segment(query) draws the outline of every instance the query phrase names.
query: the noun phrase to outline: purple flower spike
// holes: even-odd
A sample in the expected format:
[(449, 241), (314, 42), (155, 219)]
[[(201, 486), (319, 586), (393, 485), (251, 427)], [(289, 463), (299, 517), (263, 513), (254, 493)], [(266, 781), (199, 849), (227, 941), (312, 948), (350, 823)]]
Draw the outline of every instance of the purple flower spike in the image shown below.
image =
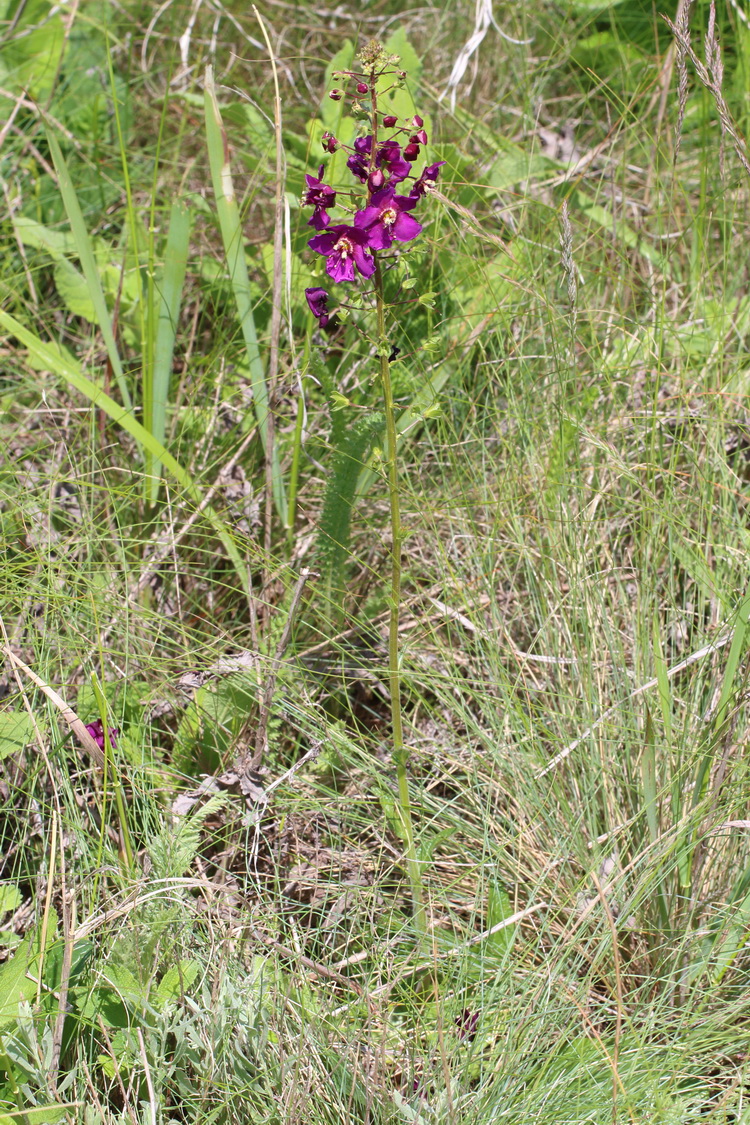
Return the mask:
[[(105, 750), (105, 737), (103, 724), (100, 719), (90, 724), (86, 724), (86, 729), (101, 750)], [(109, 738), (111, 747), (114, 749), (116, 744), (116, 738), (120, 731), (116, 728), (109, 728)]]
[(328, 228), (309, 241), (310, 249), (327, 256), (326, 271), (335, 282), (354, 280), (356, 268), (363, 277), (368, 278), (374, 273), (375, 264), (369, 251), (371, 247), (376, 248), (371, 239), (369, 231), (341, 224)]
[(389, 248), (394, 239), (401, 241), (410, 241), (422, 231), (422, 225), (406, 212), (412, 209), (417, 203), (417, 197), (395, 195), (393, 187), (389, 185), (372, 195), (370, 206), (355, 214), (355, 224), (358, 229), (367, 231), (370, 246), (376, 250)]
[(440, 161), (426, 167), (412, 186), (410, 193), (410, 198), (417, 200), (437, 182), (439, 170), (446, 162)]
[(302, 196), (302, 205), (312, 205), (315, 209), (313, 215), (308, 224), (318, 230), (324, 230), (331, 220), (326, 209), (335, 205), (336, 193), (330, 186), (323, 183), (321, 179), (324, 171), (324, 166), (320, 165), (317, 178), (306, 173), (307, 190)]
[(305, 289), (305, 296), (309, 307), (314, 316), (319, 320), (321, 328), (325, 328), (331, 318), (327, 310), (327, 305), (329, 296), (326, 290), (319, 287)]

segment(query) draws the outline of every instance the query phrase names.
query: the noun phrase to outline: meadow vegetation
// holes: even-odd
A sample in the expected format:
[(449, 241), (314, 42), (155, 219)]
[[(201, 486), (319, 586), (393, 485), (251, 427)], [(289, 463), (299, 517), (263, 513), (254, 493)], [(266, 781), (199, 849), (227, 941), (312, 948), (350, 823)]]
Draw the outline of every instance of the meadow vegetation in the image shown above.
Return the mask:
[[(277, 1125), (750, 1123), (750, 850), (747, 663), (750, 446), (749, 386), (750, 18), (742, 0), (573, 0), (296, 3), (177, 0), (161, 4), (0, 0), (0, 647), (0, 1125), (196, 1122)], [(419, 204), (420, 238), (395, 244), (384, 257), (385, 335), (374, 329), (360, 283), (338, 291), (326, 324), (303, 294), (328, 283), (301, 198), (321, 162), (333, 187), (346, 179), (344, 151), (321, 153), (326, 132), (350, 144), (361, 131), (349, 98), (328, 97), (370, 38), (398, 56), (407, 78), (384, 97), (394, 117), (421, 116), (440, 179)], [(387, 424), (379, 374), (391, 359), (404, 542), (394, 678)], [(393, 706), (401, 700), (405, 754), (393, 753)]]

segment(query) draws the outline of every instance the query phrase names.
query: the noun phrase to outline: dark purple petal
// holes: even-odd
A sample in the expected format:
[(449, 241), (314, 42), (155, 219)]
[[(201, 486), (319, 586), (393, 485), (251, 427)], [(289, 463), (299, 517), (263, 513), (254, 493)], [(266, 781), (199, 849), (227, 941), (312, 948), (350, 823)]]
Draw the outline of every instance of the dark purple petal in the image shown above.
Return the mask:
[(447, 162), (443, 161), (439, 161), (425, 168), (418, 179), (413, 183), (410, 193), (410, 198), (417, 200), (428, 190), (428, 184), (433, 185), (437, 182), (440, 168)]
[(377, 166), (385, 166), (390, 173), (391, 183), (398, 183), (411, 173), (411, 164), (402, 158), (400, 145), (394, 140), (388, 140), (380, 147), (376, 162)]
[(340, 254), (332, 254), (328, 256), (326, 263), (326, 270), (329, 275), (335, 282), (348, 281), (354, 281), (354, 258), (349, 256), (345, 257)]
[(372, 150), (372, 135), (368, 135), (364, 137), (358, 137), (354, 142), (354, 146), (355, 152), (361, 155), (370, 155)]
[(356, 155), (351, 155), (347, 160), (347, 168), (351, 171), (353, 175), (363, 183), (367, 181), (369, 163), (364, 158)]
[[(354, 261), (359, 271), (363, 277), (368, 278), (374, 273), (375, 265), (374, 261), (370, 255), (363, 246), (355, 244), (353, 250)], [(372, 246), (371, 242), (367, 245)]]
[(329, 295), (325, 289), (317, 287), (305, 289), (305, 296), (310, 309), (314, 316), (319, 320), (322, 329), (328, 324), (330, 317), (327, 311), (327, 304)]
[[(100, 719), (90, 724), (86, 724), (86, 729), (101, 750), (105, 750), (105, 737), (103, 724)], [(120, 731), (116, 728), (109, 728), (109, 738), (111, 747), (114, 749), (116, 745), (116, 738)]]
[(403, 155), (404, 159), (408, 161), (414, 161), (419, 155), (420, 149), (419, 144), (414, 143), (410, 143), (404, 148)]
[(323, 230), (329, 225), (330, 217), (325, 209), (321, 207), (316, 207), (307, 225), (311, 226), (318, 231)]
[(334, 281), (353, 280), (355, 266), (363, 276), (370, 277), (374, 270), (374, 262), (368, 251), (372, 245), (369, 232), (355, 227), (339, 224), (312, 238), (308, 244), (314, 251), (327, 255), (326, 270)]
[(416, 237), (421, 232), (423, 228), (421, 224), (411, 216), (402, 212), (398, 216), (395, 222), (392, 226), (391, 231), (393, 238), (402, 241), (408, 241)]
[(355, 227), (362, 230), (366, 230), (374, 224), (378, 222), (380, 214), (380, 206), (373, 204), (356, 213), (354, 217), (354, 221)]
[(369, 234), (370, 246), (374, 249), (387, 249), (395, 239), (406, 242), (417, 236), (422, 230), (422, 225), (406, 213), (416, 205), (417, 198), (395, 194), (391, 184), (372, 194), (370, 205), (355, 215), (355, 227)]

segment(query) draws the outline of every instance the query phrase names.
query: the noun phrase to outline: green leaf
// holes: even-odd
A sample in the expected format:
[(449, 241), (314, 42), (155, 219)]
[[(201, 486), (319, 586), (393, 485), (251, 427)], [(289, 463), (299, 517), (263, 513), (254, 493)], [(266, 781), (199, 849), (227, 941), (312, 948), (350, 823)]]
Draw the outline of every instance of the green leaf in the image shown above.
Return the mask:
[(79, 1103), (62, 1103), (46, 1106), (35, 1106), (16, 1111), (0, 1113), (0, 1125), (54, 1125), (65, 1118), (69, 1111), (79, 1109)]
[(180, 1000), (191, 987), (200, 971), (200, 965), (196, 960), (186, 959), (169, 968), (163, 977), (151, 999), (157, 1009), (162, 1010), (168, 1002)]
[(95, 312), (96, 322), (102, 335), (123, 402), (128, 411), (132, 411), (132, 404), (113, 331), (112, 323), (105, 299), (100, 274), (91, 240), (86, 227), (72, 180), (64, 157), (52, 129), (47, 128), (46, 133), (58, 177), (60, 190), (75, 242), (77, 252)]
[(64, 258), (56, 263), (53, 272), (56, 289), (69, 312), (84, 319), (91, 324), (97, 324), (97, 315), (95, 305), (91, 297), (89, 288), (85, 278), (71, 262)]
[(4, 882), (0, 884), (0, 916), (13, 912), (18, 909), (23, 899), (21, 892), (17, 886), (11, 883)]
[[(0, 966), (0, 1028), (12, 1023), (17, 1019), (19, 1001), (30, 1002), (37, 994), (42, 929), (40, 925), (36, 930), (25, 937), (12, 957)], [(47, 920), (46, 937), (47, 947), (54, 941), (57, 924), (57, 915), (52, 909)]]
[(50, 96), (58, 73), (65, 45), (65, 32), (59, 9), (53, 10), (47, 0), (28, 0), (28, 2), (15, 4), (2, 17), (4, 21), (10, 21), (14, 15), (21, 17), (13, 35), (6, 33), (4, 43), (0, 44), (0, 70), (4, 87), (32, 99), (38, 103), (45, 103)]
[(0, 713), (0, 760), (22, 751), (26, 744), (32, 739), (34, 731), (32, 717), (25, 711), (8, 711)]

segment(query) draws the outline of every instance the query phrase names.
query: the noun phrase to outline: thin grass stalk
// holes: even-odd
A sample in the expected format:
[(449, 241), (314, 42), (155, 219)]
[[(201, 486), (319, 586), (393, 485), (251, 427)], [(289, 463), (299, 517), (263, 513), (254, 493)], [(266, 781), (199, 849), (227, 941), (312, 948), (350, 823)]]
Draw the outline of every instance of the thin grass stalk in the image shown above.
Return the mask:
[(401, 590), (402, 544), (403, 536), (401, 520), (397, 454), (397, 430), (389, 361), (386, 353), (385, 318), (385, 305), (382, 274), (375, 251), (375, 271), (373, 276), (377, 313), (377, 328), (380, 351), (380, 369), (386, 425), (386, 454), (392, 542), (391, 565), (391, 592), (389, 622), (389, 649), (388, 670), (391, 701), (393, 756), (396, 767), (398, 790), (398, 806), (406, 852), (406, 860), (415, 922), (420, 935), (427, 931), (421, 870), (416, 851), (407, 768), (408, 752), (404, 743), (401, 698), (401, 677), (399, 659), (399, 629)]
[(116, 342), (111, 319), (108, 311), (94, 252), (65, 159), (51, 128), (47, 127), (46, 134), (58, 179), (61, 194), (76, 246), (77, 252), (86, 281), (98, 324), (125, 408), (132, 413), (132, 404)]
[[(167, 405), (169, 398), (176, 333), (186, 272), (191, 225), (191, 215), (185, 203), (178, 200), (172, 206), (169, 223), (161, 284), (158, 288), (158, 297), (151, 302), (153, 311), (158, 309), (153, 354), (151, 386), (151, 411), (147, 421), (144, 407), (144, 423), (159, 443), (165, 446)], [(151, 468), (150, 493), (151, 502), (155, 503), (158, 497), (162, 467), (161, 459), (152, 459)]]
[(285, 170), (282, 134), (281, 101), (277, 69), (272, 46), (265, 24), (254, 4), (253, 11), (260, 26), (267, 48), (272, 70), (274, 89), (275, 173), (275, 205), (273, 251), (272, 306), (271, 316), (267, 381), (268, 401), (267, 428), (267, 439), (265, 451), (266, 473), (265, 539), (264, 544), (266, 554), (270, 560), (272, 543), (273, 494), (279, 483), (274, 481), (274, 473), (280, 473), (279, 459), (275, 455), (275, 405), (279, 363), (279, 344), (281, 329), (281, 306), (283, 275), (283, 223)]
[[(103, 731), (104, 741), (103, 802), (106, 802), (107, 778), (111, 774), (123, 847), (129, 872), (133, 873), (135, 869), (134, 855), (127, 815), (127, 809), (119, 774), (114, 759), (113, 746), (109, 731), (109, 718), (106, 698), (96, 673), (91, 672), (91, 682), (96, 700)], [(102, 832), (103, 836), (106, 819), (103, 809), (102, 818), (103, 825)]]

